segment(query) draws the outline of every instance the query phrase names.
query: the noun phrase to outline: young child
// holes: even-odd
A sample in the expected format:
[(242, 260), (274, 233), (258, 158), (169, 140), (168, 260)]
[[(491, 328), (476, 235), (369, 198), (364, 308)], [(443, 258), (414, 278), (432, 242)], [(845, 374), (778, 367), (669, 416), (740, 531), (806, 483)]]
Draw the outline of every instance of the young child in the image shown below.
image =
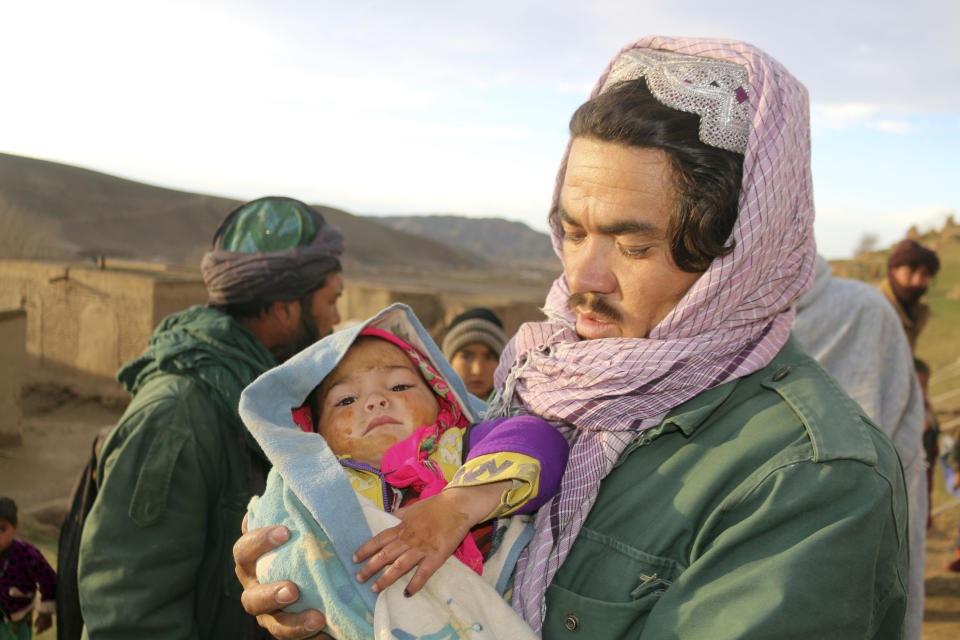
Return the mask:
[(405, 507), (398, 515), (404, 522), (375, 536), (354, 555), (359, 562), (377, 554), (357, 575), (361, 582), (390, 564), (371, 589), (377, 593), (415, 566), (419, 566), (405, 593), (414, 594), (431, 574), (453, 553), (478, 574), (482, 573), (482, 555), (475, 542), (476, 537), (489, 550), (491, 526), (468, 535), (473, 526), (515, 513), (531, 513), (556, 492), (569, 449), (563, 437), (548, 422), (531, 415), (500, 419), (470, 426), (451, 396), (447, 383), (422, 355), (395, 335), (378, 328), (363, 329), (342, 360), (310, 396), (315, 427), (348, 471), (354, 489), (388, 512)]
[[(456, 607), (490, 601), (478, 573), (488, 578), (482, 553), (505, 532), (503, 516), (534, 511), (555, 493), (569, 453), (565, 438), (548, 423), (534, 416), (519, 416), (471, 425), (478, 406), (410, 311), (403, 305), (394, 305), (361, 327), (328, 337), (247, 387), (241, 400), (241, 416), (275, 466), (263, 498), (252, 501), (248, 513), (251, 527), (278, 523), (278, 513), (293, 531), (292, 539), (257, 569), (265, 580), (291, 579), (300, 587), (302, 605), (323, 609), (336, 637), (368, 637), (372, 633), (343, 623), (342, 604), (358, 600), (343, 576), (363, 582), (385, 568), (370, 590), (380, 594), (367, 624), (379, 619), (392, 583), (416, 567), (402, 593), (407, 599), (418, 592), (433, 572), (441, 570), (426, 587), (433, 590), (426, 600), (416, 597), (403, 607), (425, 620), (424, 607), (447, 610), (440, 612), (454, 628), (472, 617), (474, 630), (491, 629), (490, 618), (503, 620), (514, 614), (491, 589), (491, 595), (506, 611), (465, 613)], [(338, 543), (336, 526), (350, 519), (350, 505), (358, 494), (368, 499), (363, 514), (374, 530), (378, 528), (369, 509), (388, 511), (400, 518), (375, 536), (353, 535), (364, 544)], [(304, 430), (276, 429), (279, 416), (267, 417), (264, 404), (275, 401), (278, 388), (303, 403), (292, 419)], [(494, 579), (500, 592), (524, 541), (517, 535), (497, 553)], [(448, 558), (453, 553), (475, 572), (473, 581), (458, 574), (452, 582)], [(395, 637), (421, 636), (395, 620), (379, 625)], [(328, 559), (341, 550), (348, 551), (343, 570), (330, 571)], [(309, 452), (311, 433), (315, 429), (323, 438), (323, 447)], [(343, 503), (335, 483), (343, 478), (352, 498)], [(326, 449), (338, 473), (330, 474), (322, 451)], [(313, 475), (321, 490), (304, 482), (305, 474)], [(300, 500), (310, 515), (297, 519)], [(291, 542), (303, 549), (283, 552)], [(523, 637), (513, 629), (505, 637)], [(278, 499), (280, 482), (288, 485)]]
[(41, 604), (36, 621), (36, 630), (38, 634), (51, 626), (56, 594), (56, 574), (39, 550), (27, 542), (14, 538), (18, 529), (18, 511), (16, 503), (10, 497), (0, 497), (0, 612), (2, 619), (0, 626), (0, 640), (28, 640), (32, 637), (31, 622), (35, 593), (39, 587), (41, 595)]

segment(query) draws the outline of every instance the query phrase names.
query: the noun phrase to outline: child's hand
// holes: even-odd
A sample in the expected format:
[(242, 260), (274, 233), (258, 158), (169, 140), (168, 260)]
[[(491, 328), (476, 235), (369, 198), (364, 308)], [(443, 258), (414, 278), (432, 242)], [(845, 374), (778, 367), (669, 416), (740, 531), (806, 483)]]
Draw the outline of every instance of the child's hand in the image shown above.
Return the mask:
[(357, 575), (358, 582), (364, 582), (385, 566), (390, 565), (372, 586), (372, 591), (378, 593), (419, 564), (418, 569), (405, 591), (405, 595), (413, 595), (456, 549), (474, 524), (448, 492), (442, 492), (398, 511), (396, 515), (402, 519), (401, 524), (382, 531), (359, 548), (354, 555), (354, 562), (360, 562), (371, 557)]
[(379, 593), (413, 568), (418, 567), (404, 592), (409, 596), (417, 592), (434, 572), (451, 556), (474, 525), (478, 523), (495, 509), (504, 490), (511, 485), (508, 481), (487, 485), (445, 489), (439, 494), (415, 503), (396, 512), (402, 521), (400, 525), (384, 530), (362, 545), (353, 556), (355, 563), (370, 558), (357, 575), (358, 582), (364, 582), (385, 566), (390, 565), (372, 586), (372, 592)]
[(48, 613), (42, 613), (37, 616), (35, 623), (35, 629), (37, 634), (38, 634), (48, 629), (52, 626), (52, 614)]

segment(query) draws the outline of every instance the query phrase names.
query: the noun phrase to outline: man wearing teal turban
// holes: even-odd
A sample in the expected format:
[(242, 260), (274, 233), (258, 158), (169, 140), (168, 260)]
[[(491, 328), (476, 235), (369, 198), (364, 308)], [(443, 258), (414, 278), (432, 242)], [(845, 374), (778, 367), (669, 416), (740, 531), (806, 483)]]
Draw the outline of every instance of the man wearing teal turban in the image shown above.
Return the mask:
[(132, 396), (131, 403), (104, 443), (97, 471), (98, 496), (85, 524), (81, 541), (78, 583), (86, 637), (91, 640), (141, 638), (237, 639), (267, 637), (240, 605), (240, 586), (234, 577), (231, 550), (250, 496), (262, 493), (270, 464), (238, 418), (240, 391), (262, 373), (327, 334), (340, 319), (336, 306), (343, 287), (339, 258), (343, 249), (343, 234), (312, 207), (287, 197), (266, 197), (242, 205), (225, 217), (201, 266), (210, 302), (167, 316), (153, 332), (144, 354), (122, 366), (117, 376)]

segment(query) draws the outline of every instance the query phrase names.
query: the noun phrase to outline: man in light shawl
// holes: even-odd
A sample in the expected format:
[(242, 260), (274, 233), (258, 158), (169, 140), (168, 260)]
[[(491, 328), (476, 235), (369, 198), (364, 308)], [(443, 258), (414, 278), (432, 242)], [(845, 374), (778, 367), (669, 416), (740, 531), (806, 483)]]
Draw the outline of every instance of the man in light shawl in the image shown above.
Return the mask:
[(878, 289), (864, 282), (832, 276), (830, 266), (822, 256), (817, 257), (814, 285), (796, 302), (797, 314), (792, 332), (810, 355), (818, 361), (891, 439), (897, 450), (904, 469), (909, 511), (910, 583), (904, 637), (910, 640), (920, 640), (924, 610), (924, 584), (926, 527), (928, 510), (927, 463), (923, 444), (925, 420), (924, 396), (914, 368), (912, 353), (897, 314)]
[(190, 638), (233, 640), (267, 636), (241, 608), (239, 587), (231, 574), (230, 550), (251, 496), (263, 493), (269, 463), (238, 417), (240, 391), (259, 375), (329, 332), (340, 319), (335, 305), (342, 288), (339, 257), (343, 248), (343, 235), (310, 206), (291, 198), (267, 197), (240, 206), (223, 221), (201, 266), (211, 302), (167, 316), (153, 333), (143, 355), (122, 366), (117, 376), (133, 396), (130, 405), (103, 444), (97, 471), (98, 495), (83, 528), (78, 571), (80, 605), (87, 639)]
[[(790, 335), (795, 301), (812, 283), (815, 258), (807, 92), (777, 61), (748, 44), (722, 40), (648, 37), (626, 47), (615, 57), (571, 122), (571, 141), (561, 165), (550, 216), (554, 245), (565, 266), (546, 299), (547, 321), (523, 325), (502, 354), (490, 415), (530, 411), (557, 424), (571, 442), (570, 459), (558, 494), (535, 515), (535, 536), (519, 560), (512, 606), (542, 637), (627, 638), (896, 638), (902, 636), (907, 584), (907, 510), (902, 470), (890, 441)], [(288, 535), (281, 529), (248, 532), (234, 548), (246, 606), (277, 638), (309, 638), (322, 623), (321, 612), (275, 616), (280, 604), (297, 596), (292, 582), (257, 585), (252, 560)]]

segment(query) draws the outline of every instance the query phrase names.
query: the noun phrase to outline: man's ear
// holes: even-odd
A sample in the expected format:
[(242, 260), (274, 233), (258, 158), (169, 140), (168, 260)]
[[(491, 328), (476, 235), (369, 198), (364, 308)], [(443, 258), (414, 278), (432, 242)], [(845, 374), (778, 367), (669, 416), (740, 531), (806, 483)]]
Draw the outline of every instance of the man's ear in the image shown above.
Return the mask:
[(300, 319), (300, 305), (298, 300), (290, 300), (288, 301), (275, 301), (270, 304), (266, 311), (267, 315), (281, 326), (286, 328), (299, 323)]

